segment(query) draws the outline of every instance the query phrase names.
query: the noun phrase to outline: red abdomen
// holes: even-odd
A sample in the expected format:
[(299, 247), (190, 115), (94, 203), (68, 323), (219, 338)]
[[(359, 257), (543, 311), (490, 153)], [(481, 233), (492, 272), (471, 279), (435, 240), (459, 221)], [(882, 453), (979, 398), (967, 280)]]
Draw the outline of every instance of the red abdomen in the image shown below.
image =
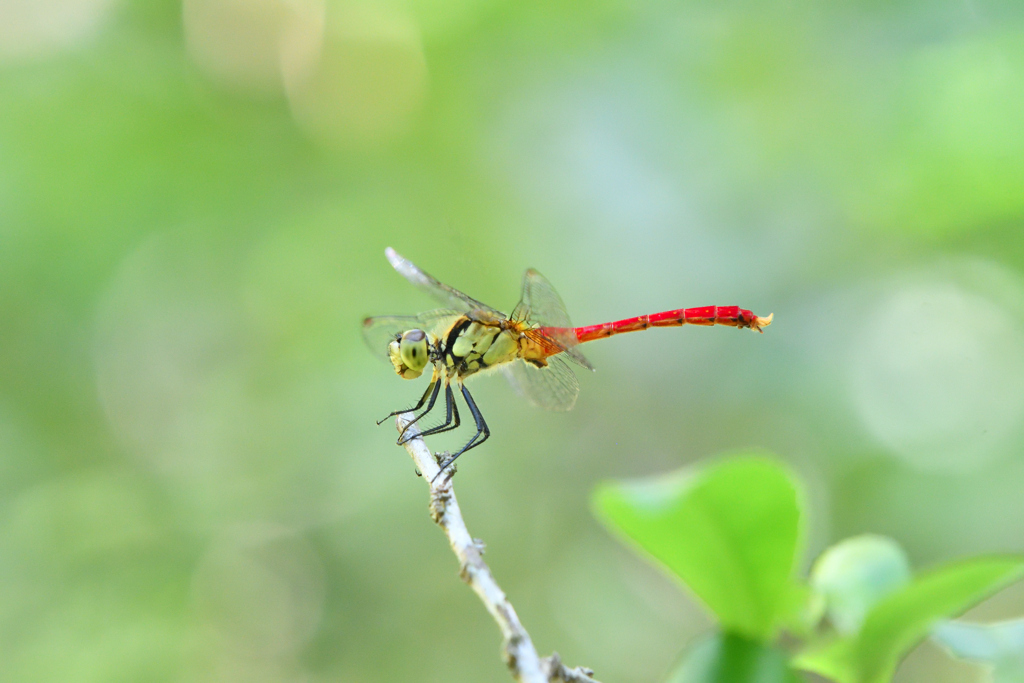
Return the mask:
[(705, 306), (695, 308), (679, 309), (590, 326), (574, 328), (577, 340), (581, 343), (622, 333), (644, 330), (653, 327), (666, 327), (681, 326), (686, 324), (707, 326), (716, 325), (725, 325), (742, 328), (751, 328), (761, 332), (763, 328), (771, 323), (772, 315), (763, 318), (755, 315), (749, 310), (733, 306)]

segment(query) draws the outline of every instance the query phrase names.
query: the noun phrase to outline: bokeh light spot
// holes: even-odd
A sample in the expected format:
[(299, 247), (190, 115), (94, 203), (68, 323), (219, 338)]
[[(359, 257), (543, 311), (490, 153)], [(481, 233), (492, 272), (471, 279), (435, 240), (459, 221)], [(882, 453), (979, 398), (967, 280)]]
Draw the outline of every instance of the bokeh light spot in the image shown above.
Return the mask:
[(158, 473), (211, 473), (228, 464), (241, 445), (247, 422), (243, 414), (249, 404), (244, 400), (240, 377), (244, 335), (223, 281), (218, 281), (216, 259), (194, 259), (184, 241), (159, 234), (146, 242), (124, 260), (99, 310), (96, 340), (96, 359), (99, 395), (113, 428), (132, 453), (141, 455)]
[[(913, 277), (892, 290), (863, 325), (855, 341), (849, 366), (849, 387), (854, 405), (868, 431), (907, 463), (922, 469), (963, 470), (978, 467), (1009, 451), (1007, 441), (1020, 424), (1024, 409), (1024, 331), (1018, 321), (1021, 317), (998, 298), (938, 271)], [(999, 297), (1024, 301), (1019, 283), (1008, 273), (1002, 277), (988, 278), (989, 284), (1002, 287)]]
[(256, 93), (274, 94), (283, 91), (282, 70), (284, 63), (291, 69), (304, 69), (315, 60), (320, 48), (324, 23), (324, 6), (322, 0), (183, 0), (183, 19), (187, 45), (193, 60), (213, 79), (229, 88)]
[(315, 634), (319, 625), (325, 597), (324, 569), (317, 553), (307, 542), (284, 526), (270, 524), (249, 524), (229, 529), (210, 549), (198, 566), (192, 580), (192, 608), (208, 637), (200, 647), (199, 661), (213, 671), (244, 671), (256, 664), (258, 669), (284, 671), (297, 666), (296, 656)]
[(358, 146), (385, 142), (407, 131), (420, 110), (427, 91), (427, 67), (418, 28), (403, 15), (366, 7), (341, 13), (330, 22), (319, 61), (310, 69), (293, 67), (286, 60), (284, 69), (286, 89), (293, 114), (304, 130), (315, 140), (330, 147)]
[(21, 59), (42, 57), (77, 45), (95, 35), (109, 16), (116, 0), (3, 0), (0, 4), (0, 61), (13, 61)]

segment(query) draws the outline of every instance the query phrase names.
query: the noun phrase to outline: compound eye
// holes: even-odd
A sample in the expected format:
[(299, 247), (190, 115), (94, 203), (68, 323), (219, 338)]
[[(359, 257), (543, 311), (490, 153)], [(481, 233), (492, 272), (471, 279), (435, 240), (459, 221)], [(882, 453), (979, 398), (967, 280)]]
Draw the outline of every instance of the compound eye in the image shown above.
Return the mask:
[(418, 329), (414, 329), (405, 332), (402, 336), (400, 342), (400, 358), (407, 368), (418, 374), (422, 372), (429, 360), (427, 337), (424, 331)]

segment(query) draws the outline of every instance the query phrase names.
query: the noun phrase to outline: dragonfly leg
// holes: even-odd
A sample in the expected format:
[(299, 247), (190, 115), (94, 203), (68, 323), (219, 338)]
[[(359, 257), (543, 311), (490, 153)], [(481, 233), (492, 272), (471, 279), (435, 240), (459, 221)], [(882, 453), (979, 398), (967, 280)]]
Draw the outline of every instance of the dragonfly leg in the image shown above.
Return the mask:
[[(429, 436), (458, 428), (461, 424), (457, 405), (450, 385), (447, 385), (445, 394), (446, 402), (446, 421), (440, 425), (428, 429), (418, 434), (421, 437)], [(411, 435), (407, 437), (400, 437), (398, 444), (401, 445), (405, 443), (413, 437)]]
[[(413, 407), (397, 410), (392, 412), (377, 422), (378, 426), (388, 419), (397, 415), (418, 410), (426, 403), (428, 398), (435, 387), (439, 388), (438, 379), (435, 374), (426, 390), (417, 403)], [(433, 399), (426, 411), (427, 413), (433, 405)], [(436, 399), (437, 392), (435, 390), (432, 398)]]
[[(425, 409), (405, 425), (399, 435), (399, 443), (405, 443), (401, 439), (409, 428), (432, 410), (438, 396), (441, 384), (437, 379), (428, 386), (428, 392), (431, 392), (429, 400)], [(415, 411), (423, 404), (422, 398), (419, 404), (412, 410)]]
[(441, 464), (441, 469), (434, 478), (435, 479), (448, 469), (454, 462), (457, 458), (470, 449), (482, 444), (490, 435), (489, 429), (481, 413), (474, 400), (463, 384), (461, 391), (466, 401), (468, 407), (474, 419), (477, 429), (476, 434), (471, 438), (469, 442), (453, 455)]

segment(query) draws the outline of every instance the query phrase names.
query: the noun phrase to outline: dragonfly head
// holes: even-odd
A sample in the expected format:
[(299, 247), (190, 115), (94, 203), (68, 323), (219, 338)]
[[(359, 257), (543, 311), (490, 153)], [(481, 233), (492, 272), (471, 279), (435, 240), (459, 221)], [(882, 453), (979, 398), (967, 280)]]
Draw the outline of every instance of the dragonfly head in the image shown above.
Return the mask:
[(394, 340), (390, 342), (388, 347), (389, 357), (398, 375), (405, 379), (416, 379), (422, 374), (430, 359), (428, 335), (421, 329), (412, 329), (406, 331)]

